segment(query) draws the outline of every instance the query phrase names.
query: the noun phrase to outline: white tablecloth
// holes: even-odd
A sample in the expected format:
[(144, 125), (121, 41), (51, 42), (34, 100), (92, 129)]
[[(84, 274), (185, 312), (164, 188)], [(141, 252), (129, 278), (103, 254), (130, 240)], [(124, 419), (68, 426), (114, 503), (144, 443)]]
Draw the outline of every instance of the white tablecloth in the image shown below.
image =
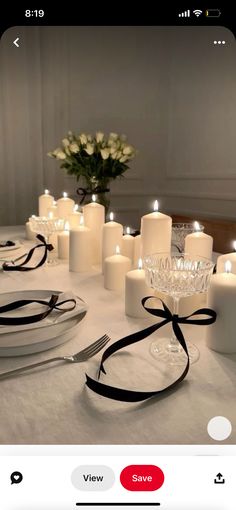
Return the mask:
[[(236, 412), (235, 399), (236, 377), (236, 356), (223, 355), (209, 350), (205, 345), (204, 338), (206, 328), (201, 326), (183, 326), (185, 338), (195, 342), (200, 350), (200, 360), (192, 366), (186, 379), (171, 393), (165, 394), (161, 397), (137, 404), (117, 402), (99, 396), (88, 389), (85, 385), (85, 372), (95, 376), (99, 364), (100, 354), (85, 364), (60, 364), (43, 367), (17, 377), (0, 381), (0, 444), (217, 444), (207, 434), (207, 423), (212, 417), (220, 415), (226, 417), (232, 422), (233, 428), (232, 434), (224, 443), (236, 443)], [(43, 267), (28, 273), (0, 273), (1, 291), (9, 291), (27, 289), (47, 289), (72, 290), (89, 304), (89, 309), (85, 318), (78, 326), (77, 333), (73, 339), (65, 344), (49, 351), (23, 357), (0, 358), (0, 372), (16, 368), (24, 364), (32, 363), (49, 357), (77, 352), (103, 334), (108, 333), (113, 341), (147, 326), (156, 321), (151, 316), (141, 320), (126, 317), (124, 311), (124, 298), (120, 293), (108, 291), (103, 288), (103, 276), (98, 272), (79, 274), (69, 272), (67, 262), (63, 262), (53, 268)], [(107, 376), (103, 379), (105, 383), (144, 390), (157, 389), (167, 384), (169, 380), (176, 376), (181, 367), (160, 367), (149, 353), (149, 346), (153, 336), (119, 353), (106, 362)], [(0, 239), (19, 239), (24, 237), (22, 228), (5, 227), (0, 229)], [(170, 326), (167, 326), (154, 335), (163, 336), (164, 330), (170, 333)]]

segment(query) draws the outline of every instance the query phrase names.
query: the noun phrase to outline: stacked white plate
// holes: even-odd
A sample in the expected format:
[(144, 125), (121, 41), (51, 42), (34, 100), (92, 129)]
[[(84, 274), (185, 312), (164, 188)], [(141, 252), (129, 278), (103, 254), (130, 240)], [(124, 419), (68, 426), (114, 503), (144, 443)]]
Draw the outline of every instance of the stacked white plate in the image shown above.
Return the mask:
[[(0, 357), (18, 356), (40, 352), (62, 344), (71, 339), (76, 332), (76, 327), (86, 314), (87, 306), (83, 300), (70, 292), (66, 293), (56, 290), (31, 290), (25, 291), (9, 292), (0, 294), (0, 307), (14, 301), (28, 299), (30, 300), (37, 299), (49, 301), (53, 293), (59, 296), (58, 302), (72, 298), (76, 300), (76, 307), (71, 311), (60, 313), (53, 311), (44, 319), (35, 323), (19, 326), (0, 326)], [(34, 303), (29, 306), (25, 306), (16, 310), (6, 313), (0, 314), (5, 317), (19, 317), (37, 314), (44, 312), (48, 309), (41, 304)]]

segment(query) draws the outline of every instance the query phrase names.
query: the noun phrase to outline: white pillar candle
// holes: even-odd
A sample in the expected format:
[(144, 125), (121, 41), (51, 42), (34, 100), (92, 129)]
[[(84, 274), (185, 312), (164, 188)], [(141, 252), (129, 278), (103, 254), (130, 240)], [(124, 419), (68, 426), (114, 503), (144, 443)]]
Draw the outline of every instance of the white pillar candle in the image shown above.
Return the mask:
[(47, 212), (47, 216), (53, 218), (57, 218), (58, 214), (57, 209), (57, 202), (54, 200), (52, 205), (48, 208)]
[(126, 230), (126, 234), (122, 236), (121, 253), (122, 255), (126, 256), (131, 259), (131, 263), (133, 264), (134, 250), (134, 238), (131, 234), (130, 236), (130, 227), (127, 227)]
[(225, 271), (225, 264), (228, 259), (231, 263), (231, 272), (235, 274), (236, 274), (236, 240), (235, 242), (234, 240), (233, 245), (235, 251), (234, 252), (222, 255), (220, 255), (217, 259), (217, 273), (221, 273)]
[(168, 216), (159, 212), (158, 209), (158, 204), (157, 199), (154, 204), (154, 212), (146, 215), (142, 217), (141, 222), (142, 253), (142, 257), (151, 254), (158, 252), (170, 252), (171, 246), (171, 241), (172, 219)]
[(66, 221), (64, 231), (60, 232), (57, 237), (58, 245), (58, 258), (63, 259), (69, 259), (69, 223), (67, 222)]
[(105, 210), (104, 206), (96, 202), (96, 195), (92, 195), (92, 202), (88, 204), (83, 207), (84, 221), (85, 225), (91, 230), (91, 239), (92, 247), (91, 245), (92, 255), (92, 264), (101, 264), (102, 256), (102, 228), (105, 222)]
[(54, 198), (51, 194), (50, 196), (49, 190), (45, 189), (44, 194), (40, 195), (38, 200), (39, 214), (40, 217), (47, 217), (48, 215), (48, 208), (52, 206), (53, 204)]
[(90, 271), (92, 266), (91, 238), (91, 232), (89, 228), (84, 225), (83, 214), (80, 219), (80, 226), (72, 228), (69, 235), (69, 270), (75, 272), (81, 272)]
[(212, 237), (204, 233), (199, 231), (199, 223), (194, 221), (195, 232), (187, 235), (185, 239), (185, 253), (187, 253), (194, 257), (195, 256), (201, 256), (211, 260), (212, 259), (213, 239)]
[(141, 258), (141, 235), (138, 235), (134, 237), (134, 251), (133, 264), (134, 268), (138, 268), (139, 259)]
[(32, 217), (32, 220), (34, 216), (33, 214), (31, 218), (29, 218), (28, 222), (26, 222), (25, 227), (25, 232), (26, 238), (27, 240), (31, 240), (35, 241), (37, 233), (32, 230), (31, 225), (31, 219)]
[(70, 228), (78, 227), (80, 224), (80, 219), (82, 215), (82, 213), (78, 211), (79, 206), (76, 204), (73, 209), (73, 212), (68, 216), (68, 220)]
[(72, 214), (75, 203), (74, 200), (73, 200), (69, 198), (67, 193), (65, 192), (63, 192), (63, 197), (57, 200), (57, 213), (59, 218), (69, 219), (68, 218), (68, 217), (71, 213)]
[(126, 274), (125, 281), (125, 312), (127, 316), (138, 318), (143, 318), (148, 316), (149, 314), (143, 307), (141, 302), (144, 297), (153, 295), (153, 289), (149, 288), (146, 284), (145, 277), (145, 272), (142, 268), (142, 261), (143, 260), (139, 259), (139, 265), (138, 269), (130, 271)]
[(225, 264), (225, 272), (212, 275), (210, 286), (208, 292), (208, 307), (213, 309), (217, 314), (216, 322), (206, 328), (206, 342), (208, 347), (218, 352), (227, 353), (236, 353), (235, 315), (236, 305), (236, 275), (231, 273), (231, 264), (229, 260)]
[(114, 215), (111, 211), (110, 216), (110, 221), (104, 224), (102, 228), (102, 260), (103, 272), (104, 270), (104, 262), (105, 258), (113, 255), (116, 251), (116, 245), (121, 246), (122, 239), (123, 233), (123, 226), (119, 223), (113, 221)]
[(104, 262), (104, 287), (109, 290), (123, 290), (125, 283), (125, 276), (127, 272), (131, 270), (131, 260), (127, 257), (120, 254), (120, 249), (117, 245), (115, 254), (111, 256), (106, 258)]

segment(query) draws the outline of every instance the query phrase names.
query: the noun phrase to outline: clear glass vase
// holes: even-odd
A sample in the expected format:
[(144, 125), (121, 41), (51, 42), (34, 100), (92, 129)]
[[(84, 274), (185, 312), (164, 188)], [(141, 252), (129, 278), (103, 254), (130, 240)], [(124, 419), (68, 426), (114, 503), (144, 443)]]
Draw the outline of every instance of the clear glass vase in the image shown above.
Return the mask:
[(100, 180), (93, 176), (91, 177), (87, 177), (83, 179), (82, 187), (77, 188), (77, 193), (81, 198), (80, 202), (81, 206), (82, 206), (92, 201), (92, 195), (96, 195), (96, 202), (104, 206), (106, 215), (108, 214), (110, 203), (110, 193), (109, 184), (110, 180), (105, 178)]

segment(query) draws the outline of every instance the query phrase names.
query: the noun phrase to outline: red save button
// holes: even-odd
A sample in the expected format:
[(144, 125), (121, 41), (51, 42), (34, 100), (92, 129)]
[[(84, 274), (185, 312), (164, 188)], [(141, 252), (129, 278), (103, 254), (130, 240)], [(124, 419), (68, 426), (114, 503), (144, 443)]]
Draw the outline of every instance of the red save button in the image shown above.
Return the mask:
[(158, 489), (163, 485), (164, 481), (164, 474), (160, 468), (154, 465), (130, 465), (123, 469), (120, 475), (120, 482), (124, 488), (130, 491), (154, 491)]

